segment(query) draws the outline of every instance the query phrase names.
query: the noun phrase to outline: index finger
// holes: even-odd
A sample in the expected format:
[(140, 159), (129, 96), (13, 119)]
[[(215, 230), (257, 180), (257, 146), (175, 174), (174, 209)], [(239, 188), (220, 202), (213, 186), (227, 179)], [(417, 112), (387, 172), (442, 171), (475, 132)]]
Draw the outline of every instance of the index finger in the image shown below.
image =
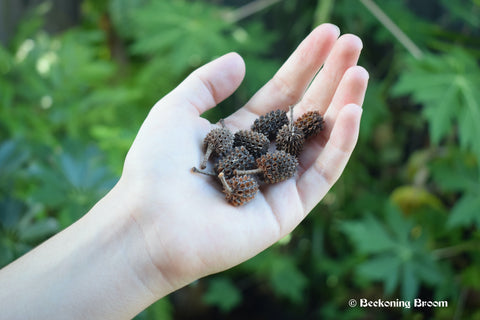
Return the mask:
[(229, 124), (240, 129), (244, 123), (251, 123), (256, 117), (260, 115), (276, 109), (284, 109), (300, 100), (306, 89), (325, 61), (339, 35), (340, 32), (337, 26), (330, 24), (322, 24), (313, 30), (300, 44), (297, 48), (272, 78), (247, 102), (245, 106), (226, 119)]

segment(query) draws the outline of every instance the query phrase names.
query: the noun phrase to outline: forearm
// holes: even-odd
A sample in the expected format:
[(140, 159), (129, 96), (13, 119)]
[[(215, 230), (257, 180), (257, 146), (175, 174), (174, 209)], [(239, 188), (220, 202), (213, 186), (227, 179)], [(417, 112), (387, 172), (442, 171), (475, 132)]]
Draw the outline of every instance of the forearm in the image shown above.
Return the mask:
[(131, 318), (156, 300), (170, 291), (167, 283), (163, 283), (158, 271), (152, 264), (146, 251), (142, 231), (129, 217), (128, 209), (121, 201), (122, 197), (115, 194), (115, 188), (93, 208), (88, 214), (68, 228), (0, 271), (0, 307), (2, 318), (9, 319), (127, 319)]

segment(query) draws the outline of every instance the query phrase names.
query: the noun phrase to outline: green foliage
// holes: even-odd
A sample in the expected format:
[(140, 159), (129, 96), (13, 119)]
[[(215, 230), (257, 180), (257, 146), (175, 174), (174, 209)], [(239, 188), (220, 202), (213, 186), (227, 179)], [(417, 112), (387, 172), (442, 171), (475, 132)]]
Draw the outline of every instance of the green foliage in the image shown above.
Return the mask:
[(173, 308), (168, 298), (164, 298), (159, 300), (149, 307), (149, 308), (142, 312), (133, 319), (138, 320), (159, 319), (164, 320), (170, 320), (174, 319), (173, 312)]
[(25, 253), (38, 243), (59, 230), (59, 226), (57, 220), (51, 217), (42, 217), (39, 211), (41, 205), (29, 204), (17, 187), (29, 178), (25, 168), (30, 156), (28, 150), (24, 149), (19, 141), (10, 140), (5, 142), (0, 145), (0, 254), (0, 265), (4, 265)]
[[(447, 55), (430, 54), (420, 60), (408, 59), (406, 63), (407, 69), (401, 76), (393, 92), (397, 94), (410, 94), (414, 100), (424, 106), (423, 113), (429, 124), (430, 134), (433, 143), (438, 144), (443, 139), (456, 132), (461, 147), (473, 151), (480, 159), (480, 142), (478, 138), (480, 130), (476, 122), (480, 117), (480, 94), (477, 89), (480, 85), (480, 69), (474, 57), (465, 50), (460, 48), (452, 48)], [(455, 127), (459, 129), (453, 131)]]
[(98, 149), (92, 146), (77, 145), (68, 140), (62, 143), (67, 147), (48, 159), (48, 162), (32, 166), (30, 170), (32, 178), (36, 180), (37, 187), (32, 191), (31, 196), (32, 200), (47, 206), (52, 210), (58, 211), (57, 216), (63, 228), (77, 220), (92, 207), (94, 203), (108, 192), (114, 185), (116, 181), (108, 167), (101, 165), (106, 161)]
[[(480, 59), (479, 1), (418, 1), (396, 0), (374, 1), (385, 13), (422, 51), (420, 59), (411, 57), (398, 39), (359, 1), (282, 1), (240, 18), (246, 12), (239, 2), (223, 1), (83, 0), (81, 24), (53, 35), (44, 31), (44, 16), (51, 6), (46, 2), (26, 14), (9, 43), (0, 47), (0, 266), (7, 264), (81, 216), (112, 187), (121, 172), (125, 155), (150, 107), (195, 68), (226, 52), (237, 51), (245, 58), (247, 69), (245, 82), (233, 96), (202, 116), (214, 121), (223, 118), (243, 105), (270, 77), (318, 21), (329, 21), (339, 25), (343, 33), (357, 33), (365, 44), (360, 62), (370, 73), (358, 146), (341, 179), (294, 233), (276, 245), (228, 272), (201, 280), (155, 303), (135, 319), (182, 319), (183, 299), (191, 293), (196, 304), (183, 318), (248, 318), (254, 313), (260, 318), (295, 319), (307, 317), (333, 319), (424, 319), (479, 318), (472, 298), (479, 295), (480, 195), (480, 129), (476, 122), (480, 117)], [(350, 298), (447, 300), (449, 308), (403, 310), (367, 308), (346, 308)]]
[(242, 267), (248, 271), (254, 272), (260, 277), (268, 281), (269, 285), (275, 294), (282, 298), (284, 298), (294, 304), (301, 303), (304, 295), (304, 291), (308, 282), (306, 277), (297, 266), (295, 257), (293, 256), (281, 254), (274, 248), (258, 255), (247, 262)]
[(402, 299), (410, 301), (417, 297), (421, 281), (430, 284), (439, 285), (442, 279), (440, 270), (436, 263), (435, 258), (428, 249), (425, 237), (412, 238), (413, 223), (402, 218), (400, 211), (392, 205), (387, 205), (385, 209), (386, 220), (383, 226), (373, 215), (367, 215), (363, 220), (343, 222), (341, 228), (354, 245), (359, 253), (367, 255), (369, 259), (355, 267), (359, 276), (372, 280), (378, 280), (384, 282), (385, 294), (391, 295), (397, 287), (401, 285)]
[(210, 280), (208, 289), (205, 293), (203, 297), (205, 303), (209, 305), (217, 306), (222, 312), (227, 312), (236, 307), (240, 303), (242, 299), (242, 295), (231, 280), (227, 278), (223, 277), (218, 277)]

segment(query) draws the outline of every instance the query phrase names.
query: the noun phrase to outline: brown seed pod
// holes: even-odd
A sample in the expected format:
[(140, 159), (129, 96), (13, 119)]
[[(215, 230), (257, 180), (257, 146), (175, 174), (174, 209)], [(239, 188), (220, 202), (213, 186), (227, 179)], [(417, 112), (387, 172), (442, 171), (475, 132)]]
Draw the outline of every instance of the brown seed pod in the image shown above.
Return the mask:
[(225, 197), (228, 202), (234, 206), (238, 206), (243, 205), (253, 199), (258, 191), (258, 184), (254, 178), (250, 176), (246, 175), (239, 176), (235, 176), (227, 180), (223, 172), (221, 172), (218, 176), (224, 188), (223, 191), (225, 193)]
[(227, 154), (233, 147), (234, 135), (224, 126), (222, 121), (222, 128), (216, 128), (211, 130), (207, 135), (204, 140), (204, 144), (205, 152), (204, 158), (200, 166), (201, 169), (205, 169), (208, 160), (212, 154), (221, 156)]
[(276, 146), (278, 150), (282, 150), (294, 156), (298, 156), (302, 150), (304, 145), (305, 137), (303, 131), (296, 126), (284, 125), (279, 131), (277, 135), (276, 142)]
[(255, 159), (244, 146), (239, 146), (241, 147), (236, 147), (229, 153), (225, 156), (219, 159), (215, 166), (215, 170), (218, 174), (223, 172), (226, 178), (231, 178), (234, 174), (234, 170), (246, 170), (251, 169), (255, 167)]
[(288, 125), (284, 125), (278, 132), (276, 139), (276, 146), (278, 150), (282, 150), (292, 155), (297, 156), (299, 155), (303, 148), (305, 137), (303, 131), (293, 124), (293, 107), (290, 107), (290, 121)]
[(305, 136), (305, 140), (319, 133), (324, 127), (324, 120), (318, 111), (314, 110), (316, 111), (311, 111), (307, 112), (298, 118), (294, 123), (294, 125), (301, 129)]
[(269, 139), (262, 133), (251, 130), (239, 130), (234, 135), (234, 146), (244, 146), (250, 153), (250, 154), (256, 158), (263, 154), (265, 154), (268, 150), (270, 143)]
[(271, 184), (283, 181), (290, 178), (295, 174), (298, 163), (297, 159), (292, 155), (281, 150), (278, 150), (273, 152), (268, 152), (256, 160), (257, 164), (257, 169), (249, 170), (236, 170), (235, 174), (239, 175), (248, 174), (260, 174), (266, 184)]
[(267, 113), (267, 114), (263, 115), (256, 119), (251, 127), (252, 130), (258, 132), (262, 133), (266, 136), (271, 140), (275, 139), (278, 131), (283, 125), (288, 124), (288, 120), (286, 112), (280, 109), (273, 111)]

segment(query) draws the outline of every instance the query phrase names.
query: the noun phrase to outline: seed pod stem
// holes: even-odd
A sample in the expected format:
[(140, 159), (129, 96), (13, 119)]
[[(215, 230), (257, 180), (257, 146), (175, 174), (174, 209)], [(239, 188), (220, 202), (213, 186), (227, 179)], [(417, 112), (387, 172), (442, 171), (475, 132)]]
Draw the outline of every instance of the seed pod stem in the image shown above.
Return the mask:
[(216, 176), (217, 175), (212, 172), (206, 171), (201, 169), (195, 168), (197, 167), (192, 167), (191, 171), (195, 173), (200, 173), (206, 175), (212, 176)]
[(291, 134), (293, 135), (294, 134), (293, 117), (293, 110), (294, 106), (289, 106), (290, 118), (289, 126)]
[(213, 150), (213, 146), (209, 144), (206, 151), (203, 159), (200, 165), (201, 170), (202, 169), (205, 169), (207, 165), (207, 162), (211, 155)]
[(223, 172), (222, 171), (219, 175), (218, 173), (218, 178), (219, 178), (224, 188), (227, 193), (231, 194), (233, 191), (226, 181), (225, 176)]
[(262, 173), (262, 169), (258, 168), (257, 169), (243, 170), (235, 170), (234, 173), (236, 175), (248, 175)]

